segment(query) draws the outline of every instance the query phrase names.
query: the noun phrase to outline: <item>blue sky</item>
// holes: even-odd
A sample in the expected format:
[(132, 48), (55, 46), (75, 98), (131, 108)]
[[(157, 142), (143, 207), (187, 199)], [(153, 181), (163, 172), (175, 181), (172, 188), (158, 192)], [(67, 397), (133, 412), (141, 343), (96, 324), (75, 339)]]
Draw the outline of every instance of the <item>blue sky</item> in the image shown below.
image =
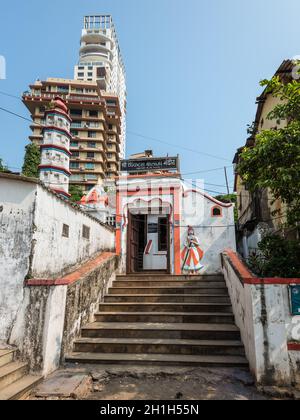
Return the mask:
[[(127, 71), (128, 99), (128, 131), (127, 150), (128, 154), (152, 148), (156, 155), (181, 154), (181, 173), (204, 171), (230, 165), (236, 149), (245, 143), (247, 124), (253, 120), (255, 112), (255, 99), (261, 90), (258, 84), (262, 78), (271, 77), (283, 60), (300, 54), (300, 30), (299, 19), (300, 5), (298, 0), (286, 0), (284, 4), (278, 0), (91, 0), (54, 0), (47, 2), (35, 0), (11, 0), (1, 7), (0, 46), (0, 55), (5, 56), (7, 63), (7, 80), (0, 80), (0, 90), (19, 96), (36, 78), (59, 77), (73, 78), (73, 66), (77, 62), (82, 19), (85, 14), (110, 13), (114, 18)], [(28, 123), (0, 111), (0, 155), (11, 168), (21, 168), (24, 150), (30, 132)], [(204, 178), (207, 183), (219, 185), (206, 187), (215, 191), (224, 192), (224, 174), (222, 169), (193, 176)], [(27, 110), (21, 101), (0, 95), (0, 107), (4, 107), (28, 117)], [(172, 147), (163, 143), (134, 136), (132, 131), (173, 144)], [(234, 185), (232, 171), (229, 167), (230, 184)], [(200, 153), (215, 155), (228, 160), (209, 157)]]

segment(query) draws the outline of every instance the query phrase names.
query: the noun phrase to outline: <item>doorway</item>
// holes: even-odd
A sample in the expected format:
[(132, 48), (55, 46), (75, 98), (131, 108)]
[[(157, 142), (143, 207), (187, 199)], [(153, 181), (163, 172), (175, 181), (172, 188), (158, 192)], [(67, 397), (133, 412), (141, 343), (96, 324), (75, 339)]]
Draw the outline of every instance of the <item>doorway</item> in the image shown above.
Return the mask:
[(127, 273), (129, 274), (143, 271), (143, 257), (147, 239), (147, 215), (136, 215), (129, 213), (128, 225), (127, 244)]
[(128, 220), (127, 245), (127, 274), (130, 274), (145, 271), (161, 271), (166, 273), (170, 273), (170, 228), (168, 215), (137, 215), (129, 213)]

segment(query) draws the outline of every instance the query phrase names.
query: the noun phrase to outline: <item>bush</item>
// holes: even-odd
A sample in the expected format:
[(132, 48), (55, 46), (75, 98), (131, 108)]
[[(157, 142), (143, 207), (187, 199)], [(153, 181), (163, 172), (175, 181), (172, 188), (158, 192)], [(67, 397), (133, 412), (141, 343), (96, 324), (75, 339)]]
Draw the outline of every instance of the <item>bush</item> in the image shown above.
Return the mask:
[(300, 241), (290, 241), (285, 239), (278, 235), (267, 235), (258, 245), (259, 251), (256, 253), (251, 255), (248, 261), (250, 268), (258, 275), (264, 277), (278, 277), (289, 278), (300, 277)]

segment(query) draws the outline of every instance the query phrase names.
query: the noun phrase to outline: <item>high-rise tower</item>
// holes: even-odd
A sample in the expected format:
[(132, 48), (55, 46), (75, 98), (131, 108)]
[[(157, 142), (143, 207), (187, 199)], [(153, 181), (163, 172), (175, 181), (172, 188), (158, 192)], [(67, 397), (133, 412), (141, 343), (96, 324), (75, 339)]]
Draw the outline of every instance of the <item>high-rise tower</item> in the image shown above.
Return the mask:
[(111, 15), (91, 15), (84, 17), (84, 26), (82, 32), (80, 47), (80, 57), (78, 65), (75, 66), (74, 78), (81, 81), (96, 82), (101, 90), (112, 94), (118, 96), (121, 110), (121, 118), (120, 153), (121, 157), (125, 157), (126, 137), (126, 81), (125, 68), (121, 54), (115, 27)]

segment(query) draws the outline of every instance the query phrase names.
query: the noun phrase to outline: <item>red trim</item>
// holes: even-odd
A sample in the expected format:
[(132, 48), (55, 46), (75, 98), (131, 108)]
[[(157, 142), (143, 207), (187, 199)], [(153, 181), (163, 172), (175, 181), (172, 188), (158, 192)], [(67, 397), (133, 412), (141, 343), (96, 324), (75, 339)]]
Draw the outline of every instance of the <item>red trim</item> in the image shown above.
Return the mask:
[(30, 279), (25, 281), (25, 286), (61, 286), (70, 285), (78, 281), (97, 268), (115, 256), (117, 254), (110, 252), (104, 252), (97, 257), (84, 264), (77, 270), (69, 274), (62, 278), (52, 279)]
[(229, 258), (233, 266), (238, 272), (244, 284), (255, 285), (289, 285), (300, 284), (300, 278), (259, 278), (253, 275), (235, 252), (230, 249), (223, 251)]
[(63, 195), (68, 198), (72, 197), (71, 196), (71, 195), (63, 190), (57, 189), (52, 188), (53, 191), (58, 194)]
[(59, 127), (53, 126), (46, 126), (44, 127), (43, 128), (43, 132), (48, 130), (52, 130), (60, 132), (62, 132), (62, 134), (64, 134), (71, 140), (73, 139), (73, 135), (72, 137), (71, 133), (64, 129)]
[[(222, 218), (223, 216), (223, 211), (222, 206), (221, 208), (218, 204), (217, 206), (212, 207), (211, 212), (211, 217), (216, 218)], [(220, 215), (214, 215), (214, 210), (216, 210), (216, 209), (220, 210)]]
[(45, 111), (45, 115), (49, 114), (50, 113), (54, 114), (58, 114), (65, 117), (69, 120), (70, 124), (72, 121), (72, 120), (68, 114), (63, 112), (64, 111), (58, 111), (55, 109), (51, 109), (53, 110), (47, 110)]
[(150, 250), (153, 242), (152, 240), (149, 240), (145, 250), (145, 255), (149, 255), (150, 254)]
[(66, 169), (64, 168), (52, 165), (39, 165), (39, 169), (47, 168), (51, 168), (62, 171), (69, 175), (73, 174), (72, 173)]
[(290, 342), (289, 344), (288, 342), (288, 350), (291, 351), (300, 351), (300, 343), (294, 343)]
[(46, 148), (54, 148), (64, 151), (70, 156), (72, 156), (72, 153), (66, 148), (62, 146), (58, 146), (53, 144), (42, 144), (40, 147), (41, 149)]
[(209, 200), (213, 202), (219, 206), (226, 208), (229, 208), (233, 206), (233, 204), (231, 203), (224, 203), (219, 201), (207, 194), (195, 189), (190, 189), (192, 190), (188, 190), (183, 193), (183, 197), (185, 197), (191, 192), (199, 194), (203, 196)]

